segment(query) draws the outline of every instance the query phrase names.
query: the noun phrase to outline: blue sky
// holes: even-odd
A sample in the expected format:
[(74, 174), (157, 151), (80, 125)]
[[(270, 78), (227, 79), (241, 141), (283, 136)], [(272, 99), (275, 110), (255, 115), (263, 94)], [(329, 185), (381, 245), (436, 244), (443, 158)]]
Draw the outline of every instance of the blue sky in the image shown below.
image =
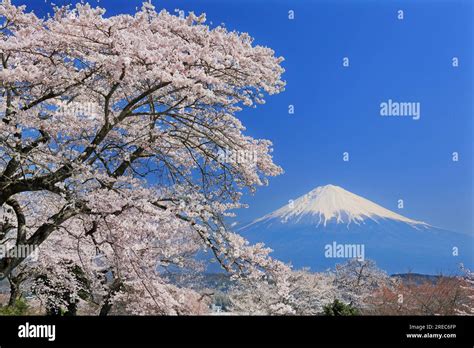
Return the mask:
[[(267, 98), (267, 105), (242, 112), (239, 116), (247, 127), (249, 135), (274, 141), (274, 160), (285, 169), (285, 174), (270, 180), (270, 186), (258, 190), (254, 196), (246, 196), (244, 200), (251, 208), (238, 212), (240, 221), (248, 221), (271, 211), (317, 186), (331, 183), (342, 187), (403, 215), (441, 227), (467, 233), (473, 232), (473, 65), (473, 24), (474, 6), (471, 1), (319, 1), (181, 0), (154, 0), (154, 6), (172, 11), (177, 8), (187, 11), (206, 12), (208, 21), (251, 34), (257, 43), (269, 46), (286, 59), (284, 79), (288, 82), (285, 93)], [(380, 103), (389, 99), (402, 102), (420, 102), (422, 115), (419, 121), (400, 117), (385, 118), (380, 116)], [(107, 9), (107, 15), (134, 11), (141, 2), (126, 0), (101, 0), (99, 4)], [(16, 0), (15, 4), (25, 4), (40, 16), (51, 7), (42, 1), (26, 1)], [(350, 68), (342, 67), (343, 56), (350, 58)], [(346, 151), (350, 153), (350, 162), (344, 162), (341, 155)], [(459, 67), (452, 68), (452, 57), (459, 57)], [(288, 104), (295, 105), (295, 115), (288, 115)], [(288, 20), (288, 10), (295, 10), (295, 20)], [(397, 199), (404, 199), (404, 210), (397, 208)], [(458, 151), (460, 160), (453, 163), (451, 154)], [(404, 20), (397, 19), (397, 12), (404, 10)], [(71, 2), (56, 0), (57, 5)]]

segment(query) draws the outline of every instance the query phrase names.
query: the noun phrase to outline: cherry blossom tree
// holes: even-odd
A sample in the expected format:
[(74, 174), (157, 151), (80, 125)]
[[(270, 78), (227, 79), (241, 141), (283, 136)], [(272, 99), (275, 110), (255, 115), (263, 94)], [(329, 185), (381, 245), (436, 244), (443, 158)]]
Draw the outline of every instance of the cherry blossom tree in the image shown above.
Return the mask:
[(299, 270), (292, 270), (287, 265), (281, 264), (280, 269), (273, 277), (263, 277), (258, 281), (249, 282), (244, 280), (239, 282), (230, 293), (230, 299), (233, 305), (233, 310), (239, 313), (252, 314), (279, 315), (313, 315), (322, 314), (325, 306), (332, 303), (336, 300), (359, 309), (367, 309), (373, 305), (372, 296), (383, 289), (393, 290), (398, 283), (398, 279), (393, 279), (377, 267), (372, 260), (366, 260), (350, 259), (344, 263), (336, 265), (335, 269), (326, 272), (312, 273), (305, 269)]
[(456, 309), (456, 314), (463, 315), (474, 315), (474, 272), (467, 268), (461, 263), (460, 267), (464, 274), (462, 278), (463, 281), (461, 286), (462, 292), (464, 295), (464, 301)]
[(397, 284), (398, 280), (392, 278), (376, 266), (375, 262), (371, 260), (351, 259), (344, 263), (336, 265), (334, 273), (335, 275), (335, 285), (338, 299), (359, 309), (367, 306), (368, 300), (373, 293), (383, 288), (389, 288)]
[[(98, 289), (102, 283), (101, 304), (103, 313), (109, 312), (112, 303), (128, 297), (136, 299), (132, 312), (176, 314), (199, 310), (200, 297), (169, 284), (158, 270), (171, 267), (193, 267), (195, 252), (204, 248), (212, 253), (224, 269), (238, 277), (257, 279), (267, 272), (276, 272), (282, 266), (268, 257), (269, 250), (262, 245), (249, 245), (242, 237), (229, 231), (223, 220), (230, 210), (241, 206), (239, 199), (243, 192), (267, 184), (267, 177), (280, 174), (282, 170), (272, 162), (270, 141), (248, 137), (236, 114), (244, 108), (264, 103), (265, 95), (280, 93), (284, 88), (282, 61), (271, 48), (255, 45), (248, 34), (205, 25), (205, 15), (189, 14), (182, 18), (163, 11), (157, 12), (149, 2), (133, 15), (106, 16), (104, 9), (85, 4), (56, 8), (53, 15), (45, 19), (3, 0), (0, 5), (0, 120), (0, 207), (4, 213), (0, 228), (0, 243), (11, 248), (22, 245), (40, 247), (39, 274), (50, 274), (43, 282), (44, 293), (59, 280), (76, 275), (77, 285), (67, 289), (59, 302), (83, 290), (84, 285)], [(0, 259), (0, 279), (8, 277), (26, 258), (5, 256)], [(222, 152), (245, 155), (222, 156)], [(187, 303), (184, 298), (196, 299)]]
[(281, 269), (272, 277), (265, 277), (257, 281), (240, 280), (230, 292), (230, 300), (232, 304), (232, 310), (237, 313), (256, 315), (315, 315), (319, 314), (323, 311), (323, 307), (334, 300), (337, 296), (336, 289), (334, 285), (334, 275), (332, 272), (322, 273), (312, 273), (305, 269), (301, 270), (293, 271), (287, 266), (281, 263)]
[(383, 287), (371, 295), (368, 299), (369, 306), (364, 314), (387, 315), (473, 315), (474, 299), (473, 293), (474, 289), (468, 278), (464, 278), (460, 276), (437, 276), (432, 279), (422, 279), (408, 275), (408, 277), (391, 288)]

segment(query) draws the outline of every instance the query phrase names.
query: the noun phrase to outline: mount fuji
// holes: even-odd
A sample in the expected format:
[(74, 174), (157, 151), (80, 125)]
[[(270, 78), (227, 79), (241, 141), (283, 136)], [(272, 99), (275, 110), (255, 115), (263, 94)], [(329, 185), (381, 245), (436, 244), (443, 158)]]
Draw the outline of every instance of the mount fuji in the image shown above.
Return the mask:
[[(412, 272), (428, 274), (458, 274), (460, 262), (470, 269), (474, 263), (474, 236), (446, 230), (432, 226), (427, 223), (408, 218), (387, 209), (373, 202), (334, 185), (318, 187), (277, 210), (260, 218), (238, 229), (237, 231), (252, 242), (263, 242), (274, 250), (273, 257), (292, 264), (295, 268), (308, 267), (314, 271), (321, 271), (343, 262), (348, 258), (356, 257), (375, 260), (379, 267), (390, 273), (401, 273)], [(357, 250), (357, 256), (350, 253)]]

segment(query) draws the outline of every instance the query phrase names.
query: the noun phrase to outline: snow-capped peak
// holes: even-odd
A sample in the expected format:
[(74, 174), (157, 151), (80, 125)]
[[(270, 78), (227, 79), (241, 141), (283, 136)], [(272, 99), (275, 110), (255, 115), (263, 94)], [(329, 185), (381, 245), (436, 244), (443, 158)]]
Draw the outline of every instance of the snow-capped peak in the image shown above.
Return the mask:
[(413, 225), (428, 225), (423, 222), (410, 219), (384, 208), (377, 204), (335, 185), (327, 185), (318, 187), (275, 211), (253, 222), (252, 224), (265, 220), (272, 219), (278, 219), (284, 222), (291, 220), (298, 222), (303, 217), (312, 217), (316, 218), (316, 223), (325, 225), (334, 218), (334, 222), (348, 224), (352, 223), (359, 224), (365, 220), (370, 219), (377, 222), (381, 219), (389, 219), (404, 222)]

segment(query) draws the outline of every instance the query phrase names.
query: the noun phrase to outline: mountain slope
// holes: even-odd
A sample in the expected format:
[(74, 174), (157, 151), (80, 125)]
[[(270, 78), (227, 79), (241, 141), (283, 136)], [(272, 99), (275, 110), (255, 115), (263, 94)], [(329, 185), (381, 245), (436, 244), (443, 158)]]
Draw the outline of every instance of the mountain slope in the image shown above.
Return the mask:
[(359, 224), (367, 219), (377, 221), (380, 219), (390, 219), (407, 223), (413, 225), (426, 225), (425, 223), (409, 219), (382, 207), (362, 197), (356, 195), (340, 187), (332, 185), (321, 186), (298, 198), (294, 202), (290, 203), (271, 213), (255, 221), (255, 223), (272, 219), (279, 219), (286, 222), (295, 219), (297, 223), (302, 219), (311, 216), (313, 221), (318, 225), (322, 223), (325, 225), (334, 218), (337, 223), (352, 223)]
[(262, 241), (274, 250), (274, 256), (292, 264), (296, 267), (309, 267), (315, 271), (322, 270), (343, 262), (352, 255), (346, 253), (341, 257), (328, 257), (328, 249), (335, 249), (342, 245), (350, 251), (351, 246), (357, 245), (364, 254), (364, 258), (374, 259), (380, 267), (391, 273), (411, 271), (432, 274), (458, 272), (459, 263), (463, 262), (470, 268), (473, 264), (473, 237), (433, 227), (426, 223), (408, 218), (384, 208), (377, 204), (337, 186), (327, 185), (315, 189), (275, 211), (260, 218), (238, 230), (253, 243)]

